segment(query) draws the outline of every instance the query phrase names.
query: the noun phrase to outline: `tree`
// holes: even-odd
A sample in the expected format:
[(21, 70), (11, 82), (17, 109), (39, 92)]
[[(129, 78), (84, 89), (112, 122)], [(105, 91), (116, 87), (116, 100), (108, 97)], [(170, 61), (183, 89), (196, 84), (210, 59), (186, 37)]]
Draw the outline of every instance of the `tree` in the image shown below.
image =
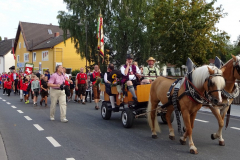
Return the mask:
[(204, 0), (164, 0), (158, 1), (156, 0), (154, 5), (152, 8), (154, 16), (149, 22), (153, 24), (152, 28), (153, 32), (152, 37), (154, 49), (158, 51), (161, 54), (157, 54), (156, 57), (167, 63), (175, 64), (176, 66), (181, 68), (182, 65), (186, 63), (187, 58), (190, 57), (197, 65), (208, 64), (208, 60), (216, 55), (220, 50), (224, 55), (226, 52), (226, 41), (230, 38), (227, 33), (216, 28), (215, 25), (222, 17), (226, 16), (221, 6), (216, 8), (213, 6), (216, 0), (212, 0), (209, 4)]
[(0, 37), (0, 41), (2, 41), (1, 35)]
[[(139, 64), (145, 64), (145, 61), (151, 53), (151, 46), (149, 38), (151, 37), (146, 29), (148, 24), (146, 20), (149, 16), (150, 7), (152, 6), (152, 2), (149, 0), (123, 0), (119, 1), (103, 0), (99, 1), (93, 0), (82, 0), (78, 1), (72, 0), (63, 0), (67, 4), (67, 8), (72, 12), (59, 11), (58, 17), (60, 27), (64, 30), (65, 39), (68, 33), (70, 33), (74, 42), (77, 52), (83, 57), (85, 57), (85, 45), (86, 40), (85, 33), (85, 26), (79, 26), (76, 24), (80, 21), (85, 24), (86, 22), (88, 25), (88, 48), (87, 59), (92, 62), (96, 63), (98, 58), (97, 47), (96, 31), (97, 25), (97, 18), (101, 8), (101, 10), (104, 19), (103, 24), (104, 22), (105, 49), (105, 53), (108, 53), (111, 62), (118, 66), (125, 63), (125, 58), (127, 53), (134, 54)], [(106, 52), (108, 50), (110, 52)]]

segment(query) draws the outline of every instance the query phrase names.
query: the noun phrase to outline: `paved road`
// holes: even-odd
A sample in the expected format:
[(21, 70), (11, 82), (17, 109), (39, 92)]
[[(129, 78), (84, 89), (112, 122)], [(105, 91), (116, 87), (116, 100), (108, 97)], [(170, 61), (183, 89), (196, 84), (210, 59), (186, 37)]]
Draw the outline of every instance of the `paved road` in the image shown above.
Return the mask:
[[(239, 159), (240, 153), (240, 138), (240, 119), (235, 118), (231, 118), (228, 130), (223, 131), (226, 146), (222, 147), (218, 145), (218, 140), (212, 141), (209, 135), (217, 130), (217, 125), (216, 120), (212, 114), (204, 112), (199, 112), (193, 133), (194, 142), (199, 151), (198, 155), (190, 155), (188, 145), (182, 146), (179, 142), (179, 136), (177, 132), (176, 120), (173, 123), (177, 140), (173, 141), (168, 139), (168, 127), (164, 124), (160, 125), (162, 132), (156, 140), (152, 139), (150, 130), (145, 119), (137, 119), (133, 128), (129, 129), (122, 128), (120, 117), (120, 113), (113, 114), (112, 119), (108, 121), (102, 119), (99, 111), (94, 110), (94, 103), (85, 105), (77, 104), (72, 102), (68, 103), (67, 118), (70, 122), (62, 124), (59, 120), (59, 106), (57, 109), (55, 121), (49, 121), (49, 108), (43, 108), (34, 109), (31, 104), (26, 105), (18, 100), (18, 96), (14, 96), (9, 97), (0, 95), (0, 131), (3, 139), (7, 154), (9, 160), (79, 160), (83, 159), (90, 160), (144, 160), (167, 159), (212, 159), (216, 160), (227, 159)], [(231, 127), (237, 127), (239, 130), (230, 128)]]

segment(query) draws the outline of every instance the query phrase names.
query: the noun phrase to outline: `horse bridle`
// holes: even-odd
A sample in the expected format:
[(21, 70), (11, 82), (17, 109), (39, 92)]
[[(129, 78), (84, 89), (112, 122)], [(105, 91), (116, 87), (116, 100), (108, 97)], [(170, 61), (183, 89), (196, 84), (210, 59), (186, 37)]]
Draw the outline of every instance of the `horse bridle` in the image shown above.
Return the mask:
[(233, 62), (233, 76), (234, 74), (235, 68), (240, 76), (240, 68), (239, 64), (239, 60), (238, 57), (236, 62)]
[(219, 76), (223, 77), (222, 74), (217, 73), (212, 75), (211, 75), (205, 80), (208, 81), (208, 91), (206, 91), (206, 95), (205, 95), (209, 102), (214, 103), (212, 104), (218, 103), (214, 97), (213, 97), (211, 93), (216, 92), (220, 92), (218, 91), (222, 92), (222, 90), (217, 90), (219, 89), (213, 90), (210, 91), (210, 87), (212, 84), (212, 79), (211, 81), (210, 77), (215, 77)]

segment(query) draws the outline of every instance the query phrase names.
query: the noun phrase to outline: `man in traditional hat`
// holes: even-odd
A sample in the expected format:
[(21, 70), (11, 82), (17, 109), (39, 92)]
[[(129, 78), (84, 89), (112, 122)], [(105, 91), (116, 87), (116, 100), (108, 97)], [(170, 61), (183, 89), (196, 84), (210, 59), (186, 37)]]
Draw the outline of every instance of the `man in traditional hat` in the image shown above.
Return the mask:
[(137, 83), (138, 77), (140, 80), (141, 75), (138, 73), (139, 69), (137, 66), (133, 65), (133, 56), (132, 54), (128, 54), (126, 58), (126, 64), (124, 65), (122, 65), (121, 69), (120, 69), (123, 76), (121, 82), (123, 84), (125, 84), (126, 82), (128, 90), (130, 91), (133, 97), (133, 99), (136, 103), (137, 101), (137, 96), (136, 96), (134, 87), (139, 83)]
[(143, 72), (144, 79), (142, 80), (141, 84), (147, 84), (151, 83), (158, 77), (160, 73), (158, 68), (154, 66), (154, 64), (156, 60), (152, 57), (151, 57), (147, 60), (148, 66), (149, 67), (144, 67)]

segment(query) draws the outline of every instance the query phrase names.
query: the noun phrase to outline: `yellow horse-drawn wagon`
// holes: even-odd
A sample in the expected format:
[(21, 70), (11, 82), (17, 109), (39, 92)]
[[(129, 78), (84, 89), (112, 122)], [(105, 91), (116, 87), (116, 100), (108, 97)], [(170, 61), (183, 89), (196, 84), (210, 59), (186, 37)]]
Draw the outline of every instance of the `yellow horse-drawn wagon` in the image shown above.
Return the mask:
[[(120, 108), (119, 109), (118, 111), (122, 112), (121, 115), (122, 124), (125, 128), (129, 128), (132, 127), (135, 118), (146, 118), (146, 111), (148, 103), (151, 85), (152, 84), (145, 84), (143, 85), (138, 85), (135, 90), (137, 97), (138, 102), (136, 103), (134, 102), (132, 98), (132, 94), (128, 91), (126, 90), (127, 94), (123, 95), (122, 91), (121, 86), (113, 86), (111, 89), (112, 94), (116, 94), (116, 102), (115, 106)], [(100, 85), (101, 91), (104, 91), (104, 100), (102, 103), (101, 110), (101, 114), (103, 119), (108, 120), (110, 119), (113, 111), (111, 104), (109, 100), (109, 96), (105, 91), (105, 86), (106, 85), (102, 84)], [(158, 116), (161, 116), (162, 122), (167, 123), (165, 116), (166, 112), (162, 110), (158, 112)], [(171, 122), (172, 122), (174, 118), (174, 116), (172, 113)]]

